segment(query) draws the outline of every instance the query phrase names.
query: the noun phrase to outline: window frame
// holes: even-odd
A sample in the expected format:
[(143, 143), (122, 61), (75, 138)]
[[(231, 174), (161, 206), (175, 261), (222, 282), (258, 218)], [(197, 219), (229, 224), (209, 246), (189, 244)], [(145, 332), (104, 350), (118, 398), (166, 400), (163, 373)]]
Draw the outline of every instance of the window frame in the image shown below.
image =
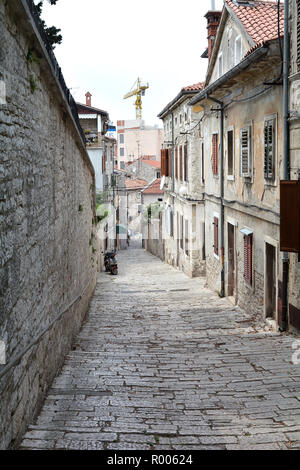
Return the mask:
[[(277, 113), (272, 114), (264, 116), (263, 140), (263, 144), (264, 158), (263, 157), (264, 167), (263, 169), (264, 173), (264, 181), (266, 186), (272, 186), (276, 185), (276, 180), (277, 174), (276, 170), (277, 168), (276, 164), (277, 160)], [(265, 133), (266, 123), (270, 122), (273, 121), (273, 131), (272, 129), (273, 138), (272, 147), (273, 145), (272, 162), (272, 166), (273, 170), (272, 172), (272, 176), (266, 176), (266, 170), (265, 172), (266, 162), (266, 148)]]
[[(229, 180), (233, 181), (235, 178), (235, 131), (234, 126), (229, 126), (226, 131), (226, 152), (227, 160), (226, 164), (227, 180)], [(228, 136), (229, 132), (232, 132), (232, 174), (229, 174), (229, 149), (228, 145), (229, 141)]]
[[(212, 132), (211, 146), (212, 144), (212, 154), (211, 152), (212, 158), (212, 173), (214, 177), (218, 177), (219, 175), (219, 134), (218, 132), (214, 132), (213, 134)], [(214, 136), (217, 136), (216, 141), (216, 143), (214, 143)]]
[[(212, 224), (214, 228), (213, 231), (213, 241), (214, 241), (213, 245), (214, 257), (218, 260), (220, 259), (219, 252), (220, 246), (219, 240), (220, 236), (219, 227), (219, 214), (214, 212), (213, 215), (213, 220)], [(215, 242), (217, 239), (217, 247), (215, 246)]]
[[(245, 182), (252, 182), (253, 174), (253, 161), (254, 157), (253, 152), (253, 127), (252, 122), (250, 123), (246, 123), (240, 130), (240, 136), (239, 140), (240, 150), (240, 176), (243, 177)], [(247, 156), (248, 162), (247, 166), (248, 170), (249, 171), (245, 172), (243, 170), (243, 152), (242, 139), (242, 135), (244, 131), (247, 131), (248, 135), (247, 140), (247, 148), (248, 152)]]
[[(253, 251), (254, 253), (253, 246), (254, 246), (253, 239), (253, 233), (249, 234), (250, 235), (243, 234), (243, 242), (244, 248), (243, 246), (244, 256), (244, 271), (243, 276), (245, 284), (250, 288), (253, 289), (253, 282), (254, 278), (253, 273)], [(249, 246), (251, 248), (249, 253), (248, 254), (248, 250)]]

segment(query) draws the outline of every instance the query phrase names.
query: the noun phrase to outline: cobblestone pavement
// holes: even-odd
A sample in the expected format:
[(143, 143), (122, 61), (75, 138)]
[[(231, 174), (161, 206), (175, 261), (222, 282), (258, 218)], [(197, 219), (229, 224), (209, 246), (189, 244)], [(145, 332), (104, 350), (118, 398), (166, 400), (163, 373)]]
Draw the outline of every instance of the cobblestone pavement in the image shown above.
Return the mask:
[(117, 277), (101, 272), (88, 317), (74, 347), (67, 357), (63, 369), (54, 381), (35, 425), (31, 425), (21, 445), (21, 449), (100, 449), (134, 450), (251, 449), (300, 449), (300, 365), (292, 365), (292, 344), (295, 338), (274, 333), (253, 324), (249, 315), (205, 288), (203, 279), (191, 279), (139, 248), (119, 253), (119, 273)]

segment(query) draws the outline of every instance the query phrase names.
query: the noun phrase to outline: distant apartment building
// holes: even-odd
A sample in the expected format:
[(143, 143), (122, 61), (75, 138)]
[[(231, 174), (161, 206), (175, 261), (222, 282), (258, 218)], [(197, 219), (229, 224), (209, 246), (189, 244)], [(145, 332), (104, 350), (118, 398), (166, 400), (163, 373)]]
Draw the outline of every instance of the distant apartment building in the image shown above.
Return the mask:
[(120, 169), (124, 169), (126, 163), (134, 161), (143, 156), (149, 156), (154, 160), (160, 160), (160, 150), (163, 138), (163, 131), (156, 126), (146, 126), (143, 120), (119, 120), (117, 123), (117, 132), (118, 140), (117, 155), (115, 163)]
[[(116, 213), (114, 189), (116, 186), (117, 175), (114, 174), (114, 164), (117, 142), (107, 130), (112, 129), (108, 112), (92, 106), (91, 101), (92, 94), (87, 91), (86, 96), (86, 104), (77, 103), (77, 108), (80, 124), (84, 132), (85, 136), (87, 151), (95, 171), (95, 176), (97, 211), (97, 215), (100, 221), (98, 228), (98, 237), (100, 241), (100, 250), (105, 251), (109, 249), (113, 249), (116, 245)], [(103, 258), (100, 261), (100, 269), (103, 265)]]

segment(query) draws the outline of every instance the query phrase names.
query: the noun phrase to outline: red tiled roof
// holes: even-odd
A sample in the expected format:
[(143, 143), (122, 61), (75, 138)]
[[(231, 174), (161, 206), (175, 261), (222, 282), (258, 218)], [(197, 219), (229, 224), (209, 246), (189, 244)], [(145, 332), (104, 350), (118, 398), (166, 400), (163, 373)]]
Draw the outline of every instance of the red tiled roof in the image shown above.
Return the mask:
[(138, 189), (142, 190), (148, 183), (144, 180), (140, 179), (133, 179), (133, 180), (128, 178), (125, 182), (126, 188), (126, 189), (131, 190)]
[(155, 160), (142, 160), (142, 162), (148, 165), (152, 166), (156, 168), (161, 168), (161, 163), (159, 161)]
[[(263, 44), (264, 42), (269, 41), (278, 37), (278, 17), (277, 2), (269, 1), (255, 0), (253, 6), (238, 6), (231, 0), (226, 0), (227, 5), (231, 9), (242, 24), (249, 35), (257, 45)], [(280, 28), (281, 36), (283, 36), (284, 26), (284, 8), (283, 4), (280, 4)]]
[(185, 87), (181, 90), (188, 91), (199, 91), (203, 89), (204, 87), (204, 83), (202, 82), (201, 82), (188, 86)]
[(160, 189), (161, 178), (159, 178), (155, 180), (148, 188), (143, 191), (143, 194), (163, 194), (164, 192), (164, 191)]

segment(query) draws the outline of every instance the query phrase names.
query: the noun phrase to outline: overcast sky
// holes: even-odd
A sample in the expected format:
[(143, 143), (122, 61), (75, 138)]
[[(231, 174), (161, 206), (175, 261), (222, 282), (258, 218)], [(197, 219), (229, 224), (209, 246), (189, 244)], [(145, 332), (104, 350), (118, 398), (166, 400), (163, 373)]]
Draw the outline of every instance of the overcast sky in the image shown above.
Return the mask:
[[(54, 25), (62, 30), (63, 42), (55, 48), (55, 54), (63, 72), (66, 82), (76, 101), (85, 102), (85, 94), (88, 90), (92, 95), (92, 105), (108, 111), (111, 119), (115, 124), (118, 119), (135, 119), (134, 97), (123, 101), (123, 96), (130, 90), (138, 75), (145, 82), (149, 82), (149, 88), (143, 98), (143, 117), (148, 125), (162, 124), (157, 115), (167, 103), (175, 97), (182, 87), (204, 80), (208, 61), (200, 57), (207, 46), (207, 35), (205, 14), (210, 8), (211, 0), (117, 0), (113, 1), (95, 0), (58, 0), (57, 5), (51, 6), (45, 1), (43, 11), (43, 18), (48, 26)], [(224, 0), (215, 0), (216, 8), (221, 10)]]

